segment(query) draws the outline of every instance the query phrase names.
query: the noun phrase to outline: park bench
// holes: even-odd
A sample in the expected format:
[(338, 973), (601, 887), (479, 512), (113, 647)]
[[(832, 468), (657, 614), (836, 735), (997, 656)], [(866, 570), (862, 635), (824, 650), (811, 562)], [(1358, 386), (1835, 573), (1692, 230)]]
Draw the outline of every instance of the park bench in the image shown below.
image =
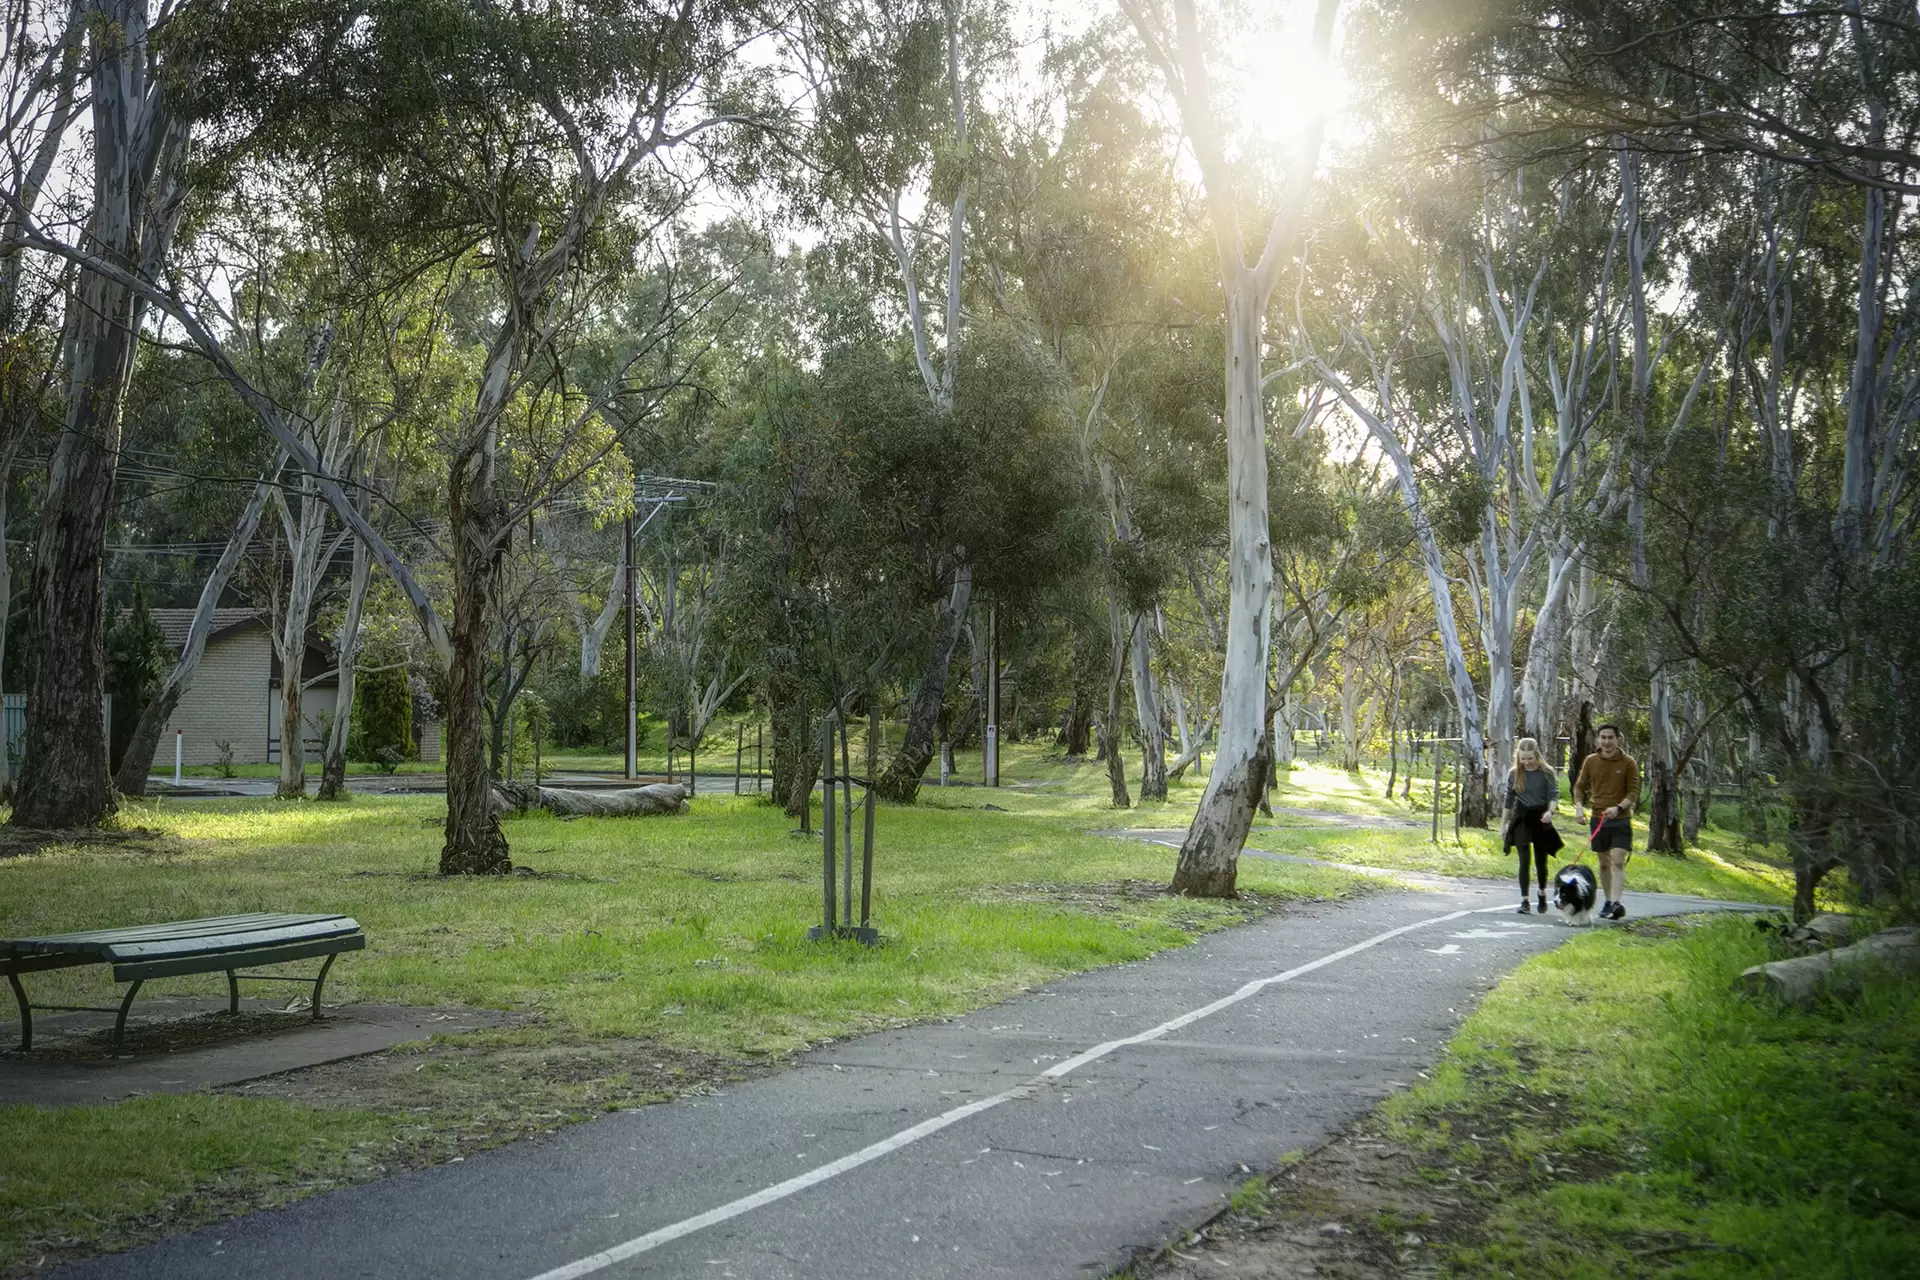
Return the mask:
[[(32, 1049), (32, 1009), (116, 1013), (113, 1052), (121, 1053), (126, 1017), (137, 993), (148, 979), (224, 971), (229, 981), (229, 1012), (238, 1013), (239, 980), (312, 983), (312, 1016), (319, 1018), (324, 979), (340, 952), (363, 949), (366, 939), (357, 922), (347, 916), (273, 913), (247, 914), (37, 937), (0, 939), (0, 972), (6, 975), (21, 1013), (21, 1051)], [(19, 974), (99, 963), (112, 965), (114, 981), (132, 983), (118, 1008), (29, 1004)], [(240, 973), (239, 968), (319, 957), (326, 957), (317, 976), (311, 979)]]

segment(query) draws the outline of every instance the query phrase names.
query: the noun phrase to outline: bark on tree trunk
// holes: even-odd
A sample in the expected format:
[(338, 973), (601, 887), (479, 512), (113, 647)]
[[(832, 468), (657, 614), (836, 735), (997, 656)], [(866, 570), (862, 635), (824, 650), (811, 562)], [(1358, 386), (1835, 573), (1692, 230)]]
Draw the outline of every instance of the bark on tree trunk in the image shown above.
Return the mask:
[(323, 753), (322, 775), (318, 798), (324, 800), (344, 799), (347, 795), (345, 784), (347, 748), (352, 726), (361, 615), (371, 572), (371, 557), (364, 541), (355, 539), (348, 600), (337, 649), (336, 684), (336, 707)]
[(486, 765), (484, 735), (485, 645), (500, 559), (493, 514), (499, 502), (493, 491), (491, 460), (477, 450), (457, 464), (450, 489), (450, 520), (453, 549), (453, 600), (452, 655), (447, 674), (446, 739), (447, 817), (439, 870), (444, 874), (503, 874), (513, 869), (493, 801), (493, 780)]
[(1681, 839), (1678, 788), (1675, 774), (1670, 685), (1663, 675), (1656, 674), (1650, 683), (1650, 735), (1647, 766), (1648, 792), (1649, 851), (1681, 855), (1685, 849)]
[(1165, 755), (1165, 734), (1161, 703), (1151, 668), (1151, 651), (1145, 618), (1143, 614), (1132, 619), (1129, 653), (1136, 719), (1139, 726), (1143, 753), (1141, 799), (1163, 801), (1167, 799), (1167, 771)]
[(1077, 693), (1070, 701), (1066, 717), (1060, 737), (1060, 742), (1068, 756), (1085, 756), (1089, 748), (1090, 732), (1090, 718)]
[(876, 786), (876, 793), (883, 799), (899, 803), (912, 803), (935, 752), (939, 717), (944, 698), (949, 667), (965, 621), (971, 593), (971, 567), (963, 564), (956, 570), (950, 600), (944, 604), (935, 625), (933, 653), (914, 696), (900, 747)]
[(1106, 712), (1101, 725), (1101, 754), (1106, 763), (1112, 804), (1115, 808), (1130, 809), (1131, 803), (1120, 746), (1120, 686), (1125, 674), (1126, 652), (1121, 632), (1121, 615), (1116, 605), (1112, 607), (1111, 627), (1112, 637), (1112, 651), (1107, 682)]
[(1344, 771), (1357, 774), (1362, 766), (1358, 729), (1359, 704), (1364, 692), (1361, 665), (1355, 657), (1349, 653), (1343, 656), (1341, 694), (1341, 766)]
[(1572, 550), (1563, 543), (1549, 550), (1546, 593), (1535, 619), (1521, 681), (1518, 736), (1532, 736), (1540, 743), (1543, 759), (1552, 760), (1560, 718), (1560, 670), (1567, 630), (1568, 599), (1575, 572)]
[(1266, 441), (1260, 370), (1263, 316), (1243, 266), (1240, 279), (1228, 279), (1226, 377), (1229, 525), (1229, 607), (1216, 753), (1206, 790), (1181, 850), (1171, 890), (1192, 897), (1236, 897), (1237, 858), (1261, 795), (1261, 779), (1255, 775), (1255, 763), (1265, 737), (1266, 676), (1269, 664), (1273, 577), (1270, 543)]
[[(142, 311), (135, 292), (100, 269), (80, 269), (67, 341), (69, 379), (63, 428), (45, 480), (30, 597), (26, 756), (10, 823), (27, 829), (68, 829), (95, 826), (113, 813), (118, 804), (109, 777), (104, 685), (102, 564), (119, 448), (124, 396), (131, 376)], [(86, 29), (86, 55), (93, 117), (90, 215), (81, 239), (103, 264), (125, 275), (157, 276), (168, 252), (186, 191), (180, 174), (190, 133), (188, 121), (169, 110), (167, 92), (176, 75), (191, 78), (193, 63), (167, 64), (165, 77), (156, 72), (146, 5), (117, 0), (74, 13)], [(36, 160), (36, 184), (46, 176)]]
[(35, 830), (93, 827), (115, 812), (116, 800), (108, 773), (108, 743), (105, 723), (102, 574), (105, 532), (111, 507), (123, 398), (135, 346), (135, 306), (130, 292), (83, 272), (68, 412), (48, 470), (31, 590), (25, 761), (10, 823)]

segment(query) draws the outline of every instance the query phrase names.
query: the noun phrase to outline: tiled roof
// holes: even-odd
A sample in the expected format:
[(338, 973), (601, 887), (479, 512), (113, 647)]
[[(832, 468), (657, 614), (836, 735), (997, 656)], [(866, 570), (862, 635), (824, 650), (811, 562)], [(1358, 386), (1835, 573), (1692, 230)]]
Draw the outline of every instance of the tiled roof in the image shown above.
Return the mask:
[[(157, 608), (149, 611), (168, 643), (176, 649), (183, 647), (196, 610), (188, 608)], [(259, 610), (248, 608), (217, 608), (214, 613), (208, 639), (212, 640), (228, 633), (256, 625), (266, 625), (266, 615)]]

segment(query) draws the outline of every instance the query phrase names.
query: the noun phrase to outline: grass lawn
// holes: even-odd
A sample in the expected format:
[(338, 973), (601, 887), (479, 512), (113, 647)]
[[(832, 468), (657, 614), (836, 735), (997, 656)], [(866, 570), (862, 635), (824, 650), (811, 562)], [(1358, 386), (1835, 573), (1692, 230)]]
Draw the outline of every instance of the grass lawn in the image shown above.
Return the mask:
[[(518, 1138), (617, 1107), (661, 1100), (760, 1068), (811, 1042), (962, 1012), (1062, 975), (1143, 957), (1292, 899), (1366, 892), (1375, 882), (1313, 867), (1247, 858), (1239, 882), (1255, 901), (1210, 904), (1163, 897), (1172, 851), (1092, 834), (1105, 828), (1185, 826), (1201, 794), (1201, 777), (1176, 780), (1169, 801), (1115, 812), (1101, 765), (1059, 757), (1048, 744), (1009, 744), (1000, 789), (980, 787), (978, 754), (962, 754), (956, 778), (977, 784), (924, 788), (918, 806), (881, 810), (874, 884), (882, 948), (805, 941), (818, 910), (818, 841), (798, 839), (779, 810), (755, 800), (702, 795), (689, 815), (664, 819), (511, 819), (507, 827), (519, 876), (445, 880), (435, 874), (444, 801), (434, 796), (359, 796), (348, 802), (152, 801), (130, 807), (124, 821), (155, 834), (120, 845), (59, 848), (0, 860), (0, 934), (43, 932), (255, 910), (340, 910), (364, 924), (370, 946), (334, 967), (330, 999), (508, 1008), (522, 1022), (224, 1093), (84, 1108), (0, 1107), (0, 1274), (17, 1274), (222, 1216)], [(1506, 864), (1482, 832), (1433, 847), (1421, 830), (1329, 827), (1287, 810), (1406, 816), (1405, 804), (1380, 798), (1385, 779), (1304, 765), (1276, 792), (1277, 817), (1258, 823), (1253, 844), (1340, 862), (1505, 876)], [(1781, 868), (1716, 832), (1705, 856), (1634, 860), (1629, 885), (1784, 901), (1787, 883)], [(101, 968), (33, 975), (36, 1000), (95, 1005), (116, 991)], [(160, 993), (223, 993), (218, 976), (158, 983)]]
[(1920, 1236), (1920, 983), (1885, 981), (1855, 1005), (1794, 1014), (1733, 995), (1729, 983), (1744, 967), (1769, 959), (1763, 938), (1747, 920), (1719, 919), (1702, 924), (1591, 933), (1522, 965), (1464, 1023), (1430, 1082), (1385, 1104), (1388, 1133), (1480, 1183), (1490, 1213), (1478, 1239), (1456, 1245), (1451, 1263), (1459, 1273), (1580, 1277), (1648, 1273), (1696, 1276), (1888, 1277), (1915, 1274)]
[[(1158, 895), (1171, 869), (1168, 851), (1095, 836), (1049, 817), (931, 805), (882, 811), (878, 826), (874, 909), (886, 946), (807, 943), (818, 909), (818, 841), (794, 838), (780, 811), (748, 799), (702, 797), (688, 816), (668, 819), (512, 819), (507, 828), (516, 862), (535, 873), (487, 880), (435, 876), (443, 803), (438, 797), (362, 797), (340, 804), (258, 801), (151, 802), (130, 808), (125, 821), (160, 834), (125, 846), (56, 848), (0, 861), (0, 934), (35, 933), (254, 910), (324, 910), (351, 913), (367, 928), (370, 946), (334, 967), (329, 999), (505, 1007), (537, 1021), (362, 1063), (378, 1075), (280, 1097), (194, 1096), (81, 1108), (0, 1107), (0, 1273), (19, 1274), (106, 1247), (522, 1136), (613, 1107), (666, 1098), (820, 1040), (962, 1012), (1067, 973), (1143, 957), (1291, 899), (1364, 891), (1365, 884), (1335, 871), (1251, 864), (1241, 882), (1259, 902), (1202, 904)], [(116, 991), (101, 967), (30, 976), (36, 1001), (98, 1005)], [(222, 993), (219, 975), (155, 983), (159, 993)]]

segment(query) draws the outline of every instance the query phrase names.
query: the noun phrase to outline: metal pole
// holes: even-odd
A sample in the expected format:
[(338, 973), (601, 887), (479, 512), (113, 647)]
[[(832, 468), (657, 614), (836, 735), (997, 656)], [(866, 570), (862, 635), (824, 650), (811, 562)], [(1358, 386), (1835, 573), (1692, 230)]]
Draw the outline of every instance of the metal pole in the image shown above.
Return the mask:
[(1442, 763), (1443, 757), (1436, 730), (1433, 744), (1434, 772), (1432, 797), (1431, 842), (1438, 845), (1439, 822), (1438, 818)]
[(843, 923), (851, 928), (853, 908), (853, 804), (851, 790), (852, 781), (850, 768), (847, 723), (842, 719), (839, 724), (841, 759), (841, 783), (844, 789), (844, 831), (842, 867), (842, 899)]
[(182, 784), (183, 730), (176, 729), (176, 737), (174, 759), (174, 776), (173, 781), (176, 788)]
[(985, 781), (988, 786), (999, 787), (998, 735), (999, 693), (999, 676), (997, 618), (997, 608), (990, 605), (988, 613), (988, 685), (986, 693), (986, 726), (984, 740), (985, 762)]
[(762, 772), (764, 767), (763, 754), (763, 727), (756, 722), (756, 759), (755, 790), (757, 794), (762, 792)]
[(862, 928), (869, 927), (872, 877), (874, 826), (875, 822), (873, 778), (877, 765), (876, 744), (881, 724), (877, 700), (870, 700), (869, 725), (866, 766), (867, 770), (867, 784), (864, 797), (864, 830), (862, 857), (860, 924)]
[(830, 720), (824, 725), (822, 770), (823, 786), (823, 824), (822, 828), (823, 856), (823, 940), (833, 936), (837, 919), (835, 873), (834, 761), (832, 724)]
[(736, 746), (736, 755), (733, 793), (736, 797), (741, 794), (741, 771), (744, 737), (744, 723), (737, 725)]
[(634, 564), (635, 534), (633, 517), (630, 512), (624, 522), (625, 565), (622, 573), (622, 588), (625, 598), (625, 725), (625, 776), (629, 781), (637, 778), (636, 624), (636, 590)]

